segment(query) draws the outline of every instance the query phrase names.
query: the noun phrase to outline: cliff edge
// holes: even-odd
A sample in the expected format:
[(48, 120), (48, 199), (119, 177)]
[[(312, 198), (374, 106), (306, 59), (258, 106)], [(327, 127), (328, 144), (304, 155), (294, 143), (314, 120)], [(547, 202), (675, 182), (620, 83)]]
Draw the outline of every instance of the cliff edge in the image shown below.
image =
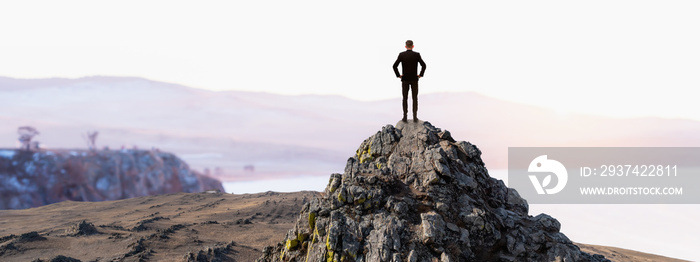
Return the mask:
[(32, 151), (0, 149), (0, 209), (21, 209), (35, 207), (67, 200), (80, 201), (94, 201), (115, 200), (160, 194), (183, 192), (193, 193), (208, 190), (224, 190), (219, 181), (199, 174), (189, 169), (188, 165), (174, 154), (147, 150), (122, 150), (118, 151), (106, 150), (97, 151), (77, 150), (52, 150)]

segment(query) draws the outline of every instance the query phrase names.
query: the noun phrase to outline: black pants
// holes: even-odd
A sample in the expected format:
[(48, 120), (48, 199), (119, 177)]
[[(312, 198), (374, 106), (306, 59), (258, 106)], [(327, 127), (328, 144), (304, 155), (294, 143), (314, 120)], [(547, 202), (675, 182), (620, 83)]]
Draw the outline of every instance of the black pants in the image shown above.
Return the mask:
[(418, 81), (402, 81), (402, 91), (403, 99), (402, 103), (403, 107), (403, 111), (404, 117), (407, 115), (408, 109), (408, 103), (407, 103), (409, 87), (411, 89), (412, 93), (412, 100), (413, 104), (412, 105), (413, 115), (414, 119), (415, 119), (417, 115), (418, 105), (417, 94), (418, 96)]

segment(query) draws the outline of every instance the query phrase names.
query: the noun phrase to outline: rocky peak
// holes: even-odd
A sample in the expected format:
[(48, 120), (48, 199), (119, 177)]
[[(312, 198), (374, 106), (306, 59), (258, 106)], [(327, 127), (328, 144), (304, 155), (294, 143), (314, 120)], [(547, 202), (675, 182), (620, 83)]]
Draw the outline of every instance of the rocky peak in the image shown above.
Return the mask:
[(353, 157), (348, 159), (344, 174), (332, 174), (322, 197), (314, 199), (305, 205), (293, 229), (289, 230), (283, 241), (275, 246), (265, 248), (263, 256), (257, 261), (508, 261), (608, 261), (603, 257), (582, 252), (560, 231), (560, 222), (545, 214), (528, 216), (528, 204), (514, 189), (506, 187), (502, 181), (490, 177), (481, 157), (481, 151), (474, 145), (468, 142), (454, 140), (448, 131), (437, 128), (426, 122), (399, 122), (396, 127), (388, 125), (362, 143)]

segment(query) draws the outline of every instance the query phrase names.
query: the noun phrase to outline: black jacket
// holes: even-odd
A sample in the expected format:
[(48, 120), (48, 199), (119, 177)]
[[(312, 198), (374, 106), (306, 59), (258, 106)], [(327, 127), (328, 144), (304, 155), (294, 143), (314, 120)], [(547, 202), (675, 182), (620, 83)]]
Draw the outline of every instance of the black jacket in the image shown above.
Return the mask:
[(398, 70), (398, 64), (401, 63), (402, 67), (403, 76), (401, 81), (418, 81), (418, 75), (417, 71), (418, 63), (421, 65), (421, 69), (420, 76), (423, 77), (426, 68), (426, 64), (422, 59), (419, 53), (411, 50), (407, 50), (399, 54), (397, 60), (393, 65), (393, 69), (397, 77), (401, 75)]

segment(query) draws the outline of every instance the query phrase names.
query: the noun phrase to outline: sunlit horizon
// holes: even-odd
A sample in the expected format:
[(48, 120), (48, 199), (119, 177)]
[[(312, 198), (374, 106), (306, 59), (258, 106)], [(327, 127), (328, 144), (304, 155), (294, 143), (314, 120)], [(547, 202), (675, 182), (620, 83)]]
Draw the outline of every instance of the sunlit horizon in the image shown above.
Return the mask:
[[(700, 115), (692, 114), (675, 114), (674, 112), (666, 113), (662, 111), (656, 114), (643, 114), (646, 112), (638, 112), (620, 111), (615, 109), (599, 110), (582, 110), (559, 105), (553, 105), (541, 103), (535, 103), (521, 99), (515, 99), (495, 96), (487, 92), (483, 92), (475, 90), (449, 90), (445, 91), (441, 90), (436, 91), (428, 90), (426, 91), (421, 91), (420, 95), (429, 95), (457, 93), (473, 93), (491, 98), (514, 103), (528, 105), (551, 110), (561, 117), (567, 117), (573, 115), (582, 115), (611, 118), (627, 119), (634, 118), (653, 118), (676, 119), (696, 121), (700, 121)], [(9, 77), (11, 78), (28, 80), (57, 78), (62, 79), (71, 79), (75, 80), (83, 78), (98, 77), (137, 78), (166, 83), (185, 86), (191, 88), (215, 92), (225, 92), (229, 91), (238, 92), (255, 92), (286, 96), (338, 96), (354, 100), (368, 102), (374, 102), (401, 98), (400, 94), (393, 94), (383, 97), (354, 97), (341, 93), (334, 94), (330, 93), (324, 93), (282, 92), (278, 92), (266, 90), (225, 89), (218, 89), (202, 87), (196, 87), (165, 80), (152, 79), (142, 76), (122, 76), (100, 75), (92, 75), (88, 76), (64, 77), (61, 76), (45, 77)], [(8, 77), (1, 74), (0, 77)]]
[[(3, 35), (0, 51), (2, 76), (22, 78), (105, 76), (134, 76), (210, 90), (234, 90), (293, 95), (307, 94), (338, 95), (358, 100), (371, 101), (400, 97), (400, 85), (390, 68), (407, 39), (415, 40), (415, 50), (422, 53), (428, 67), (419, 94), (442, 92), (473, 92), (504, 100), (550, 108), (560, 112), (622, 117), (656, 117), (700, 120), (700, 106), (691, 94), (700, 84), (696, 75), (700, 68), (700, 35), (691, 33), (698, 30), (700, 2), (612, 1), (562, 2), (558, 1), (496, 2), (452, 2), (433, 4), (414, 2), (379, 2), (328, 3), (323, 1), (222, 3), (189, 3), (165, 1), (137, 1), (101, 2), (75, 0), (16, 2), (5, 4), (0, 12), (0, 25)], [(410, 26), (399, 25), (404, 13), (415, 13), (421, 17)]]

